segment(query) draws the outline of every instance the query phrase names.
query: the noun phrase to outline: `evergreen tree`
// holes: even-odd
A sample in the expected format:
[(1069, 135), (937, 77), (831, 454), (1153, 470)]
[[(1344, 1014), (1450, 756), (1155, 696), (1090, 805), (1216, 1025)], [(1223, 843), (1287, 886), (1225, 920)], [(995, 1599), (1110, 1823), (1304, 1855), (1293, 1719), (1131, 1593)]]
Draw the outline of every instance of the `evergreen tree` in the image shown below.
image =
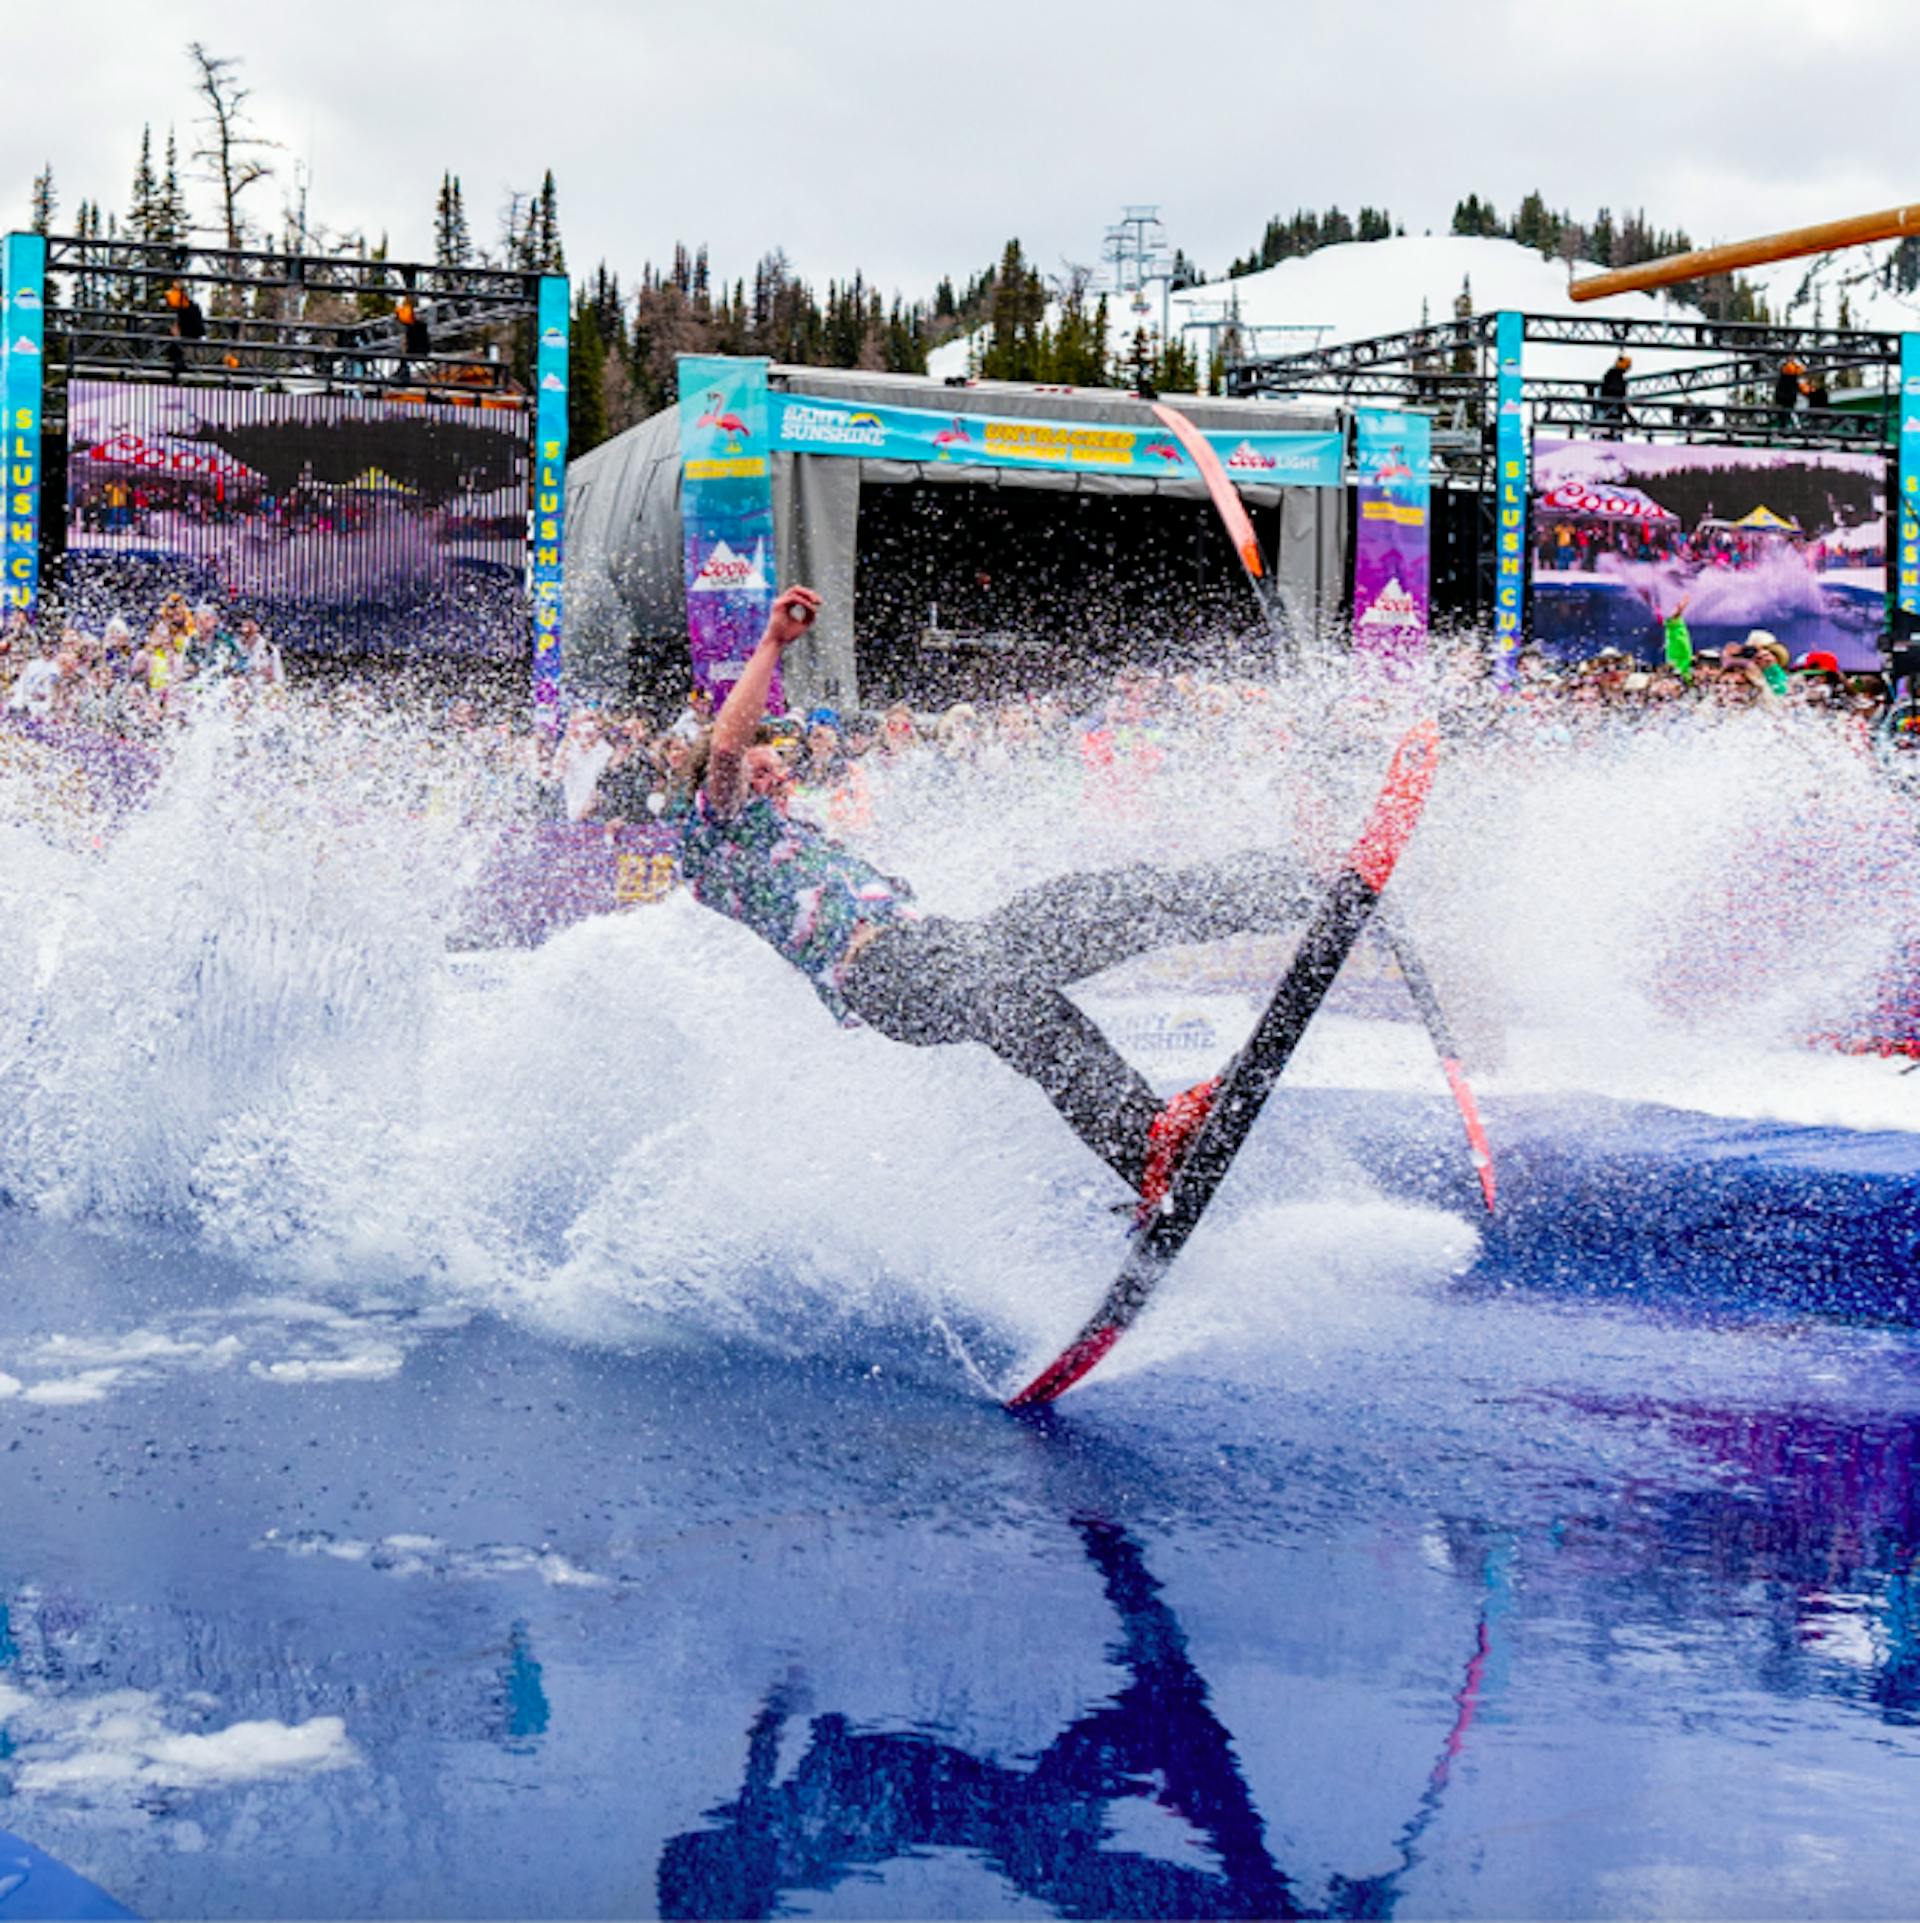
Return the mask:
[(980, 372), (987, 379), (1030, 381), (1041, 378), (1041, 344), (1046, 308), (1046, 288), (1041, 276), (1027, 265), (1018, 239), (1008, 241), (996, 272), (989, 308), (990, 338), (982, 356)]
[(110, 305), (112, 298), (111, 277), (104, 274), (98, 265), (102, 240), (102, 215), (97, 203), (82, 201), (76, 215), (75, 232), (82, 244), (79, 252), (82, 266), (74, 284), (74, 305), (81, 310), (100, 310)]
[(175, 129), (168, 127), (164, 173), (161, 178), (154, 206), (154, 239), (161, 244), (182, 245), (190, 238), (191, 221), (180, 174)]
[(51, 233), (53, 220), (57, 209), (57, 195), (53, 171), (49, 161), (35, 177), (31, 193), (29, 231), (44, 236)]
[(1163, 343), (1153, 370), (1153, 384), (1162, 393), (1192, 393), (1198, 387), (1198, 364), (1193, 353), (1180, 338), (1176, 337)]
[(1109, 357), (1107, 338), (1108, 312), (1104, 296), (1090, 307), (1088, 298), (1092, 275), (1089, 268), (1073, 267), (1058, 285), (1059, 320), (1056, 329), (1042, 331), (1036, 378), (1068, 385), (1094, 386), (1106, 383)]
[(557, 206), (557, 193), (552, 169), (545, 172), (540, 190), (534, 199), (529, 222), (529, 267), (534, 271), (557, 274), (564, 273), (566, 265)]
[(584, 296), (575, 302), (570, 331), (568, 414), (569, 452), (574, 458), (606, 440), (609, 431), (605, 385), (607, 353), (594, 305)]
[(1512, 221), (1511, 234), (1514, 240), (1551, 258), (1558, 250), (1565, 219), (1550, 210), (1539, 192), (1535, 189), (1526, 195)]
[(471, 263), (473, 250), (459, 177), (445, 172), (437, 197), (434, 221), (434, 259), (436, 265), (448, 268), (464, 267)]
[(1456, 203), (1449, 231), (1455, 236), (1476, 237), (1500, 237), (1502, 229), (1498, 216), (1490, 201), (1483, 203), (1477, 193), (1471, 193), (1463, 200)]
[(153, 168), (150, 125), (143, 125), (127, 218), (127, 230), (131, 239), (150, 242), (156, 238), (155, 230), (162, 223), (160, 183)]
[[(364, 320), (392, 315), (395, 303), (391, 295), (379, 287), (369, 285), (354, 297), (357, 317)], [(389, 259), (389, 237), (383, 232), (377, 246), (369, 250), (363, 238), (358, 245), (358, 258), (374, 265), (384, 263)]]
[(1387, 210), (1363, 206), (1359, 212), (1356, 236), (1360, 241), (1367, 242), (1386, 239), (1392, 237), (1393, 225)]
[[(1475, 350), (1469, 342), (1461, 341), (1454, 349), (1450, 359), (1450, 371), (1455, 374), (1472, 374), (1475, 370)], [(1474, 307), (1469, 276), (1463, 276), (1462, 288), (1452, 304), (1456, 321), (1467, 321), (1473, 319)]]
[(1591, 259), (1603, 267), (1612, 267), (1621, 264), (1615, 257), (1618, 243), (1614, 221), (1610, 210), (1603, 206), (1598, 212), (1588, 232), (1588, 252)]

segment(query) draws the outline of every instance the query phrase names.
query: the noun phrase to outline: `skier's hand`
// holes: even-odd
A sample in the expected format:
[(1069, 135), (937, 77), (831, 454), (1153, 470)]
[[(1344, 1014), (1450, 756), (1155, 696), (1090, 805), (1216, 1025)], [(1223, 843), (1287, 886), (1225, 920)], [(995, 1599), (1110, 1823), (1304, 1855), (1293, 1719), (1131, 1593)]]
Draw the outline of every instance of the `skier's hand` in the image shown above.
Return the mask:
[(784, 590), (775, 600), (769, 613), (765, 636), (783, 650), (806, 633), (816, 618), (821, 605), (821, 597), (809, 588), (797, 585)]

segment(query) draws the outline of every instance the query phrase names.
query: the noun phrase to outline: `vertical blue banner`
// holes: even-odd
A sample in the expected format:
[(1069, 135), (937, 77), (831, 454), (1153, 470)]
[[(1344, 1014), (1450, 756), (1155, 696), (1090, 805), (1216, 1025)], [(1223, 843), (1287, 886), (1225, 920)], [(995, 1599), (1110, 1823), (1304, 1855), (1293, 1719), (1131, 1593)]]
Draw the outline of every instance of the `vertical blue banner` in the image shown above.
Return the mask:
[(561, 707), (563, 656), (565, 473), (568, 431), (570, 302), (568, 280), (562, 275), (543, 275), (540, 284), (537, 313), (536, 392), (530, 594), (534, 636), (533, 697), (537, 719), (550, 726), (558, 722)]
[(41, 424), (43, 380), (46, 241), (41, 235), (14, 233), (0, 243), (0, 387), (0, 455), (4, 455), (4, 519), (0, 521), (0, 607), (32, 611), (38, 599), (42, 472)]
[(1496, 673), (1503, 684), (1510, 678), (1521, 642), (1527, 555), (1526, 525), (1529, 508), (1528, 454), (1522, 364), (1524, 325), (1521, 314), (1504, 310), (1497, 314), (1495, 331), (1496, 477), (1495, 616)]
[[(758, 640), (777, 589), (771, 480), (767, 359), (683, 355), (678, 360), (684, 560), (690, 646), (695, 680), (720, 699), (741, 674)], [(769, 707), (778, 710), (783, 700), (777, 676)]]
[(1355, 546), (1354, 639), (1356, 651), (1391, 660), (1412, 658), (1422, 650), (1429, 627), (1431, 421), (1425, 414), (1364, 408), (1356, 412), (1357, 525)]
[(1895, 639), (1908, 645), (1920, 624), (1920, 333), (1906, 332), (1901, 335), (1900, 366), (1900, 411), (1897, 444), (1898, 499), (1897, 530), (1897, 564), (1893, 580), (1895, 609), (1904, 619), (1894, 624)]

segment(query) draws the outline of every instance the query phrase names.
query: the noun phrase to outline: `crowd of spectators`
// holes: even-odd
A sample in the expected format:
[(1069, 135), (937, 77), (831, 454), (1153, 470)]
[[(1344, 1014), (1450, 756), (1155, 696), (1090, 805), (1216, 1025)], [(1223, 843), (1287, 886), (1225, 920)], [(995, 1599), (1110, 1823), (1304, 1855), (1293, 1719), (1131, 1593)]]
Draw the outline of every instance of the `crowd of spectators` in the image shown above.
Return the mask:
[[(1241, 746), (1288, 725), (1286, 705), (1268, 683), (1126, 666), (1089, 698), (1040, 692), (926, 712), (901, 701), (883, 710), (843, 711), (824, 706), (768, 720), (761, 734), (789, 755), (801, 795), (815, 797), (837, 827), (858, 829), (871, 812), (871, 775), (910, 761), (939, 761), (993, 771), (1045, 756), (1099, 778), (1151, 772), (1161, 759), (1189, 745)], [(1521, 730), (1548, 743), (1753, 712), (1845, 730), (1865, 749), (1887, 741), (1920, 747), (1920, 709), (1894, 706), (1894, 690), (1883, 673), (1843, 673), (1832, 654), (1816, 651), (1794, 661), (1771, 635), (1756, 631), (1746, 643), (1696, 655), (1685, 673), (1608, 648), (1581, 659), (1558, 662), (1529, 647), (1503, 676), (1478, 637), (1455, 648), (1443, 667), (1444, 699), (1462, 724)], [(668, 724), (644, 712), (575, 711), (547, 761), (547, 811), (575, 821), (675, 820), (692, 805), (698, 742), (712, 715), (708, 697), (698, 691)]]
[(0, 707), (30, 720), (137, 738), (153, 735), (170, 723), (182, 721), (217, 688), (222, 698), (242, 704), (259, 697), (282, 698), (287, 683), (283, 656), (256, 619), (208, 605), (190, 606), (183, 594), (167, 594), (141, 629), (115, 614), (94, 628), (73, 621), (37, 630), (20, 610), (11, 611), (0, 626)]
[[(555, 733), (471, 695), (400, 704), (373, 678), (313, 680), (290, 692), (282, 656), (255, 621), (167, 595), (141, 633), (116, 616), (94, 632), (72, 624), (39, 635), (17, 614), (0, 627), (0, 709), (32, 722), (149, 743), (214, 699), (231, 710), (308, 711), (354, 725), (369, 739), (407, 729), (426, 793), (482, 818), (553, 824), (673, 824), (694, 805), (712, 699), (695, 689), (675, 714), (578, 706)], [(1265, 681), (1124, 665), (1103, 684), (1073, 695), (1043, 690), (926, 711), (901, 701), (879, 711), (816, 707), (768, 720), (763, 734), (791, 757), (799, 791), (839, 831), (856, 832), (870, 821), (877, 777), (907, 763), (1001, 770), (1046, 759), (1095, 786), (1147, 780), (1168, 756), (1196, 747), (1242, 748), (1295, 725), (1286, 693)], [(1529, 647), (1501, 674), (1480, 636), (1454, 644), (1438, 666), (1443, 701), (1466, 726), (1522, 731), (1545, 745), (1754, 711), (1852, 731), (1862, 748), (1920, 746), (1920, 707), (1896, 707), (1885, 675), (1841, 672), (1831, 654), (1815, 652), (1793, 661), (1773, 636), (1755, 631), (1743, 645), (1694, 655), (1684, 670), (1607, 648), (1581, 660), (1557, 661)]]

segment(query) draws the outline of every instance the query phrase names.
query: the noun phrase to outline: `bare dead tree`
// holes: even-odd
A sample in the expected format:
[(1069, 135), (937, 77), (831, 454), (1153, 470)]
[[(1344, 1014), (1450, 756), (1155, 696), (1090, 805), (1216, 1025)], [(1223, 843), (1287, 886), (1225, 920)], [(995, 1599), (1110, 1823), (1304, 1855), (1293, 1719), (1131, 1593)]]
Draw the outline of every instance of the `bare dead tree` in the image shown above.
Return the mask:
[(204, 139), (192, 156), (205, 164), (220, 199), (227, 248), (237, 251), (244, 245), (246, 226), (239, 199), (248, 188), (273, 174), (273, 164), (266, 156), (281, 145), (254, 132), (245, 108), (252, 91), (238, 80), (238, 59), (214, 54), (197, 40), (186, 49), (195, 71), (195, 90), (205, 107), (198, 124)]

